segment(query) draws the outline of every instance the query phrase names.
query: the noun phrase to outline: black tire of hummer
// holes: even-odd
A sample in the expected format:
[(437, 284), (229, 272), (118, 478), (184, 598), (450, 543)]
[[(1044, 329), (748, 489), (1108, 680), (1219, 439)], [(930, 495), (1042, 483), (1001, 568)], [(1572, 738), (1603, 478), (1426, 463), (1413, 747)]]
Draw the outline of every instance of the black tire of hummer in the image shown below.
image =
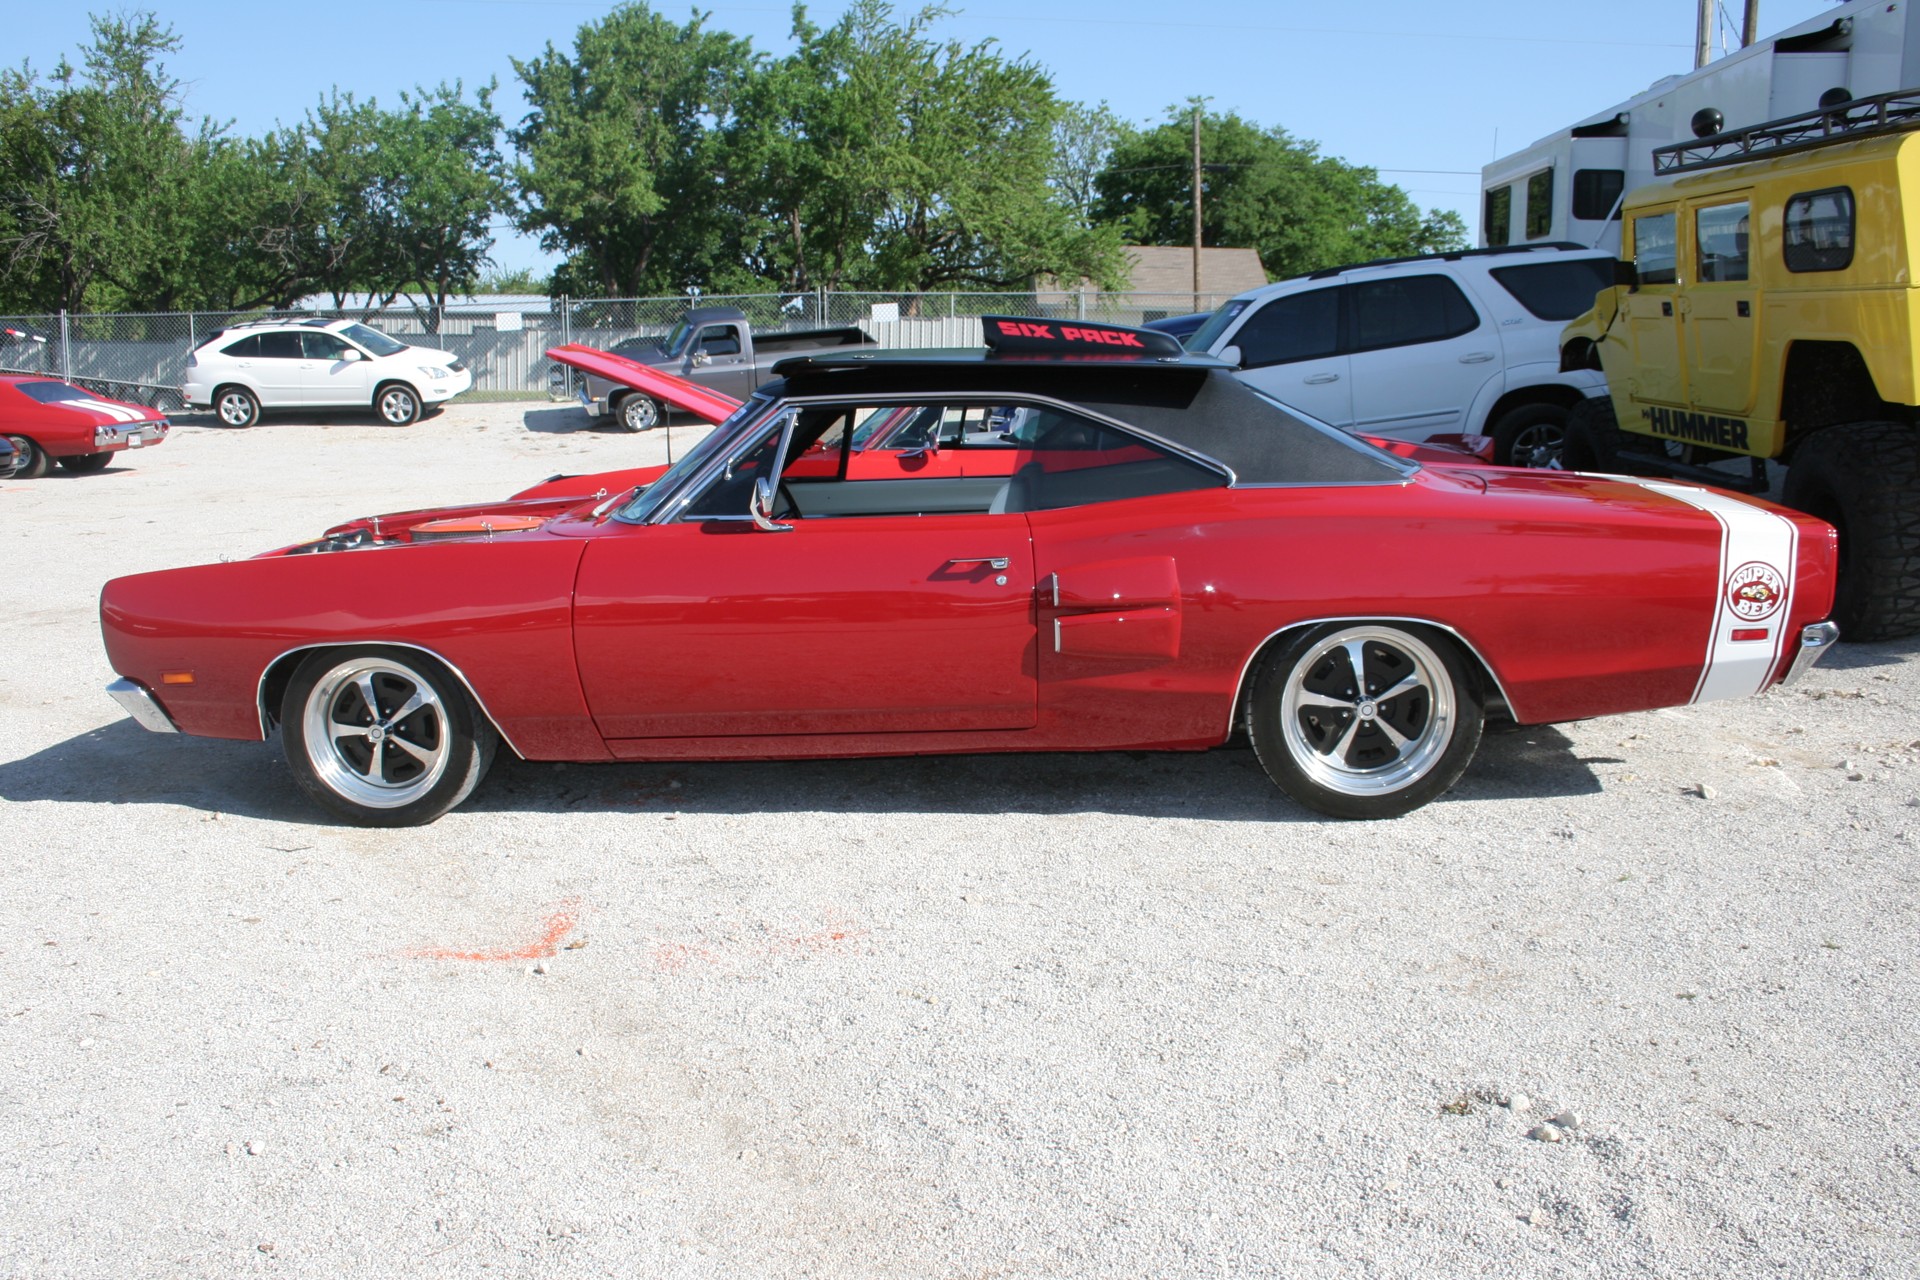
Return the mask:
[(1622, 474), (1619, 460), (1622, 438), (1610, 397), (1605, 394), (1584, 399), (1568, 411), (1561, 450), (1560, 465), (1563, 470)]
[(1920, 428), (1900, 422), (1858, 422), (1821, 429), (1800, 445), (1789, 467), (1782, 491), (1783, 504), (1826, 520), (1839, 530), (1839, 578), (1832, 615), (1847, 640), (1886, 640), (1920, 634)]

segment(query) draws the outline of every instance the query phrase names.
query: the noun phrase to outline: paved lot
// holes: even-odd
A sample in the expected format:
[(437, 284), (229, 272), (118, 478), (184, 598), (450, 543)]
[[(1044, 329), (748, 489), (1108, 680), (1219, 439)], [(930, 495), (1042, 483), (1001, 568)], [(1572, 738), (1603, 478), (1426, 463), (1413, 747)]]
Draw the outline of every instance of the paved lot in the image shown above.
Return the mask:
[[(1803, 685), (1762, 699), (1493, 736), (1451, 797), (1391, 824), (1331, 824), (1286, 803), (1247, 753), (604, 767), (502, 764), (467, 806), (426, 830), (381, 833), (328, 825), (300, 798), (272, 747), (146, 735), (108, 702), (93, 603), (107, 577), (280, 546), (354, 514), (503, 494), (543, 476), (663, 458), (665, 439), (586, 430), (577, 408), (466, 405), (399, 431), (348, 418), (228, 431), (188, 418), (164, 447), (97, 476), (0, 484), (0, 1276), (1154, 1276), (1915, 1275), (1920, 1263), (1920, 1138), (1914, 1127), (1920, 1016), (1920, 645), (1845, 646)], [(1579, 1120), (1557, 1144), (1524, 1135), (1568, 1107)]]

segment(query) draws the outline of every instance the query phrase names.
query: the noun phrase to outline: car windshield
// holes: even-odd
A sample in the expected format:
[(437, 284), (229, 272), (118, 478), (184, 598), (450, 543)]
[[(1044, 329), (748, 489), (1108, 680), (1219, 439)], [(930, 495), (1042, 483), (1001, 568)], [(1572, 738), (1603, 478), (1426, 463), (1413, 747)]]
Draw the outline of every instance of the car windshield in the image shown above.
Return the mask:
[(400, 342), (380, 331), (363, 324), (354, 324), (341, 331), (344, 336), (366, 348), (378, 357), (389, 357), (406, 350), (406, 344)]
[(666, 337), (660, 341), (660, 347), (670, 355), (678, 353), (683, 345), (687, 342), (691, 330), (685, 320), (676, 324)]
[(772, 402), (766, 396), (755, 396), (685, 454), (657, 479), (617, 512), (615, 518), (626, 523), (646, 523), (669, 497), (702, 469), (714, 455), (746, 432), (763, 414)]
[(88, 400), (98, 398), (80, 388), (56, 381), (31, 381), (16, 384), (21, 393), (36, 401), (47, 404)]
[(1232, 299), (1216, 311), (1193, 333), (1185, 340), (1184, 345), (1188, 351), (1205, 352), (1243, 310), (1250, 305), (1250, 299)]

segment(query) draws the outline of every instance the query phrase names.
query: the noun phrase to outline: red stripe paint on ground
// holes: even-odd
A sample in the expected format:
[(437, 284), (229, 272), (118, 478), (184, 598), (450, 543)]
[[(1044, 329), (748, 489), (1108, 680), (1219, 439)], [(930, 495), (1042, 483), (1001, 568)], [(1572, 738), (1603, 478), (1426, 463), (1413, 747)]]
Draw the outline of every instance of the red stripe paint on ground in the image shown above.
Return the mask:
[(555, 956), (566, 938), (579, 924), (579, 903), (570, 901), (562, 904), (544, 918), (544, 931), (537, 940), (515, 947), (470, 949), (421, 947), (410, 949), (403, 953), (408, 958), (432, 960), (456, 960), (478, 962), (522, 961), (549, 958)]

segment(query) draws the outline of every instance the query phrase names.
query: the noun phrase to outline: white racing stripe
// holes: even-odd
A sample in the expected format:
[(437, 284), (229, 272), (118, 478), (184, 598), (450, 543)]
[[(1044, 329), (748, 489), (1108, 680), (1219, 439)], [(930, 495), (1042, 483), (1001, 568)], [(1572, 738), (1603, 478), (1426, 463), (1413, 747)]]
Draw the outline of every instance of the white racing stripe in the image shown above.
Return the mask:
[(141, 420), (145, 415), (141, 412), (124, 405), (97, 399), (64, 401), (69, 406), (80, 408), (104, 415), (116, 422), (123, 423)]
[[(1796, 582), (1798, 528), (1791, 520), (1731, 495), (1694, 486), (1637, 479), (1639, 485), (1713, 515), (1722, 527), (1716, 603), (1702, 671), (1691, 702), (1701, 702), (1750, 696), (1764, 690), (1786, 644)], [(1734, 639), (1735, 633), (1764, 633), (1764, 638)]]

